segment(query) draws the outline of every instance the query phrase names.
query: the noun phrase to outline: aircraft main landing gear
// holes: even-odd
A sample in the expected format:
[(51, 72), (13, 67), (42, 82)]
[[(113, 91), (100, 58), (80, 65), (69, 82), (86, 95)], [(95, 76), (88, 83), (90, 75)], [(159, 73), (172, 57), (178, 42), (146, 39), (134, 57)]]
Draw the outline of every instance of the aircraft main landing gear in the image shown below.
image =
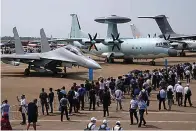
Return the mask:
[(106, 57), (105, 62), (110, 63), (114, 63), (114, 59), (110, 57), (108, 58), (107, 59)]
[(184, 52), (180, 52), (180, 56), (183, 57), (187, 56), (186, 55), (186, 53)]
[(24, 75), (27, 76), (31, 75), (30, 74), (30, 69), (28, 68), (27, 67), (24, 71)]
[(150, 65), (155, 66), (156, 64), (154, 60), (152, 61), (150, 61)]
[(124, 59), (123, 62), (127, 64), (133, 64), (133, 59)]

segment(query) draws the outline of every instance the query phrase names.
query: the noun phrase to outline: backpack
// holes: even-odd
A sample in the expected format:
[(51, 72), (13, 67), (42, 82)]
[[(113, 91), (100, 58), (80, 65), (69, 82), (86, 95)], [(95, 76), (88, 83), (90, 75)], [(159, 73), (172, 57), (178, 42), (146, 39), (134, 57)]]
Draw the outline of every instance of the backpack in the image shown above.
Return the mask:
[(189, 88), (187, 91), (187, 95), (190, 96), (192, 95), (191, 90)]
[[(122, 130), (121, 129), (121, 127), (119, 127), (118, 131)], [(113, 126), (113, 131), (115, 131), (114, 128)]]
[(103, 128), (102, 126), (102, 124), (99, 128), (99, 131), (103, 131), (107, 129), (106, 128), (107, 126), (105, 124)]
[(89, 127), (87, 123), (87, 127), (83, 130), (86, 131), (90, 131), (92, 127), (94, 124), (93, 124)]

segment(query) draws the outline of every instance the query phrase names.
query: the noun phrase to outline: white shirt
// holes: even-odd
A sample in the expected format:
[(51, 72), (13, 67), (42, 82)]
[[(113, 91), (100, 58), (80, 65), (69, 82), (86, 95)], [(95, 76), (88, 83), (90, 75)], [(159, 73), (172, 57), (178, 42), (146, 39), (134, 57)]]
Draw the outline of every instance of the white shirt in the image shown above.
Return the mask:
[(100, 81), (99, 85), (100, 83), (100, 90), (104, 90), (105, 88), (105, 86), (104, 81), (102, 84)]
[(184, 94), (187, 94), (187, 92), (189, 89), (189, 87), (187, 86), (185, 87), (184, 88)]
[(27, 106), (26, 99), (20, 99), (20, 104), (22, 107), (22, 113), (27, 113), (27, 109), (26, 108)]
[(118, 90), (115, 91), (115, 94), (116, 100), (121, 100), (122, 98), (122, 91), (118, 89)]
[(183, 93), (183, 87), (180, 85), (179, 84), (176, 88), (176, 92), (181, 93)]
[(164, 89), (161, 89), (159, 93), (160, 93), (160, 98), (166, 98), (166, 93)]
[(174, 89), (175, 93), (176, 91), (176, 89), (179, 84), (177, 84), (179, 83), (175, 84)]
[(188, 70), (186, 70), (185, 74), (188, 75), (190, 75), (190, 71)]
[(167, 91), (169, 91), (169, 89), (171, 89), (173, 93), (174, 91), (173, 87), (174, 86), (170, 85), (167, 87)]
[(110, 81), (108, 79), (106, 82), (106, 86), (109, 88)]
[[(116, 125), (115, 127), (113, 127), (113, 131), (122, 131), (122, 128), (120, 129), (120, 126), (119, 125)], [(120, 129), (120, 130), (119, 129)]]
[(133, 99), (130, 101), (131, 109), (137, 109), (138, 105), (138, 101), (135, 99)]
[(75, 91), (74, 90), (75, 94), (74, 99), (78, 99), (79, 95), (79, 93)]
[[(91, 122), (87, 125), (89, 129), (91, 127), (91, 130), (95, 130), (96, 125), (94, 123)], [(93, 123), (94, 125), (92, 125)], [(92, 126), (92, 127), (91, 127)]]

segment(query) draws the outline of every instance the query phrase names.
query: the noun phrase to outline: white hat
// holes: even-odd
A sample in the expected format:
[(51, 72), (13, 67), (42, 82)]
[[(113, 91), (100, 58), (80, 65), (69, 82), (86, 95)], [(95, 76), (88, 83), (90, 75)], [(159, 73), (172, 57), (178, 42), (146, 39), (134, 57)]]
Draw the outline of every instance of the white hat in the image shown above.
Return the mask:
[(187, 83), (187, 86), (189, 86), (189, 83)]
[(177, 82), (180, 83), (180, 81)]
[(93, 118), (92, 116), (91, 121), (96, 121), (97, 120), (94, 116)]
[(116, 124), (120, 124), (120, 121), (116, 121)]
[(103, 121), (103, 124), (107, 124), (108, 122), (105, 118)]

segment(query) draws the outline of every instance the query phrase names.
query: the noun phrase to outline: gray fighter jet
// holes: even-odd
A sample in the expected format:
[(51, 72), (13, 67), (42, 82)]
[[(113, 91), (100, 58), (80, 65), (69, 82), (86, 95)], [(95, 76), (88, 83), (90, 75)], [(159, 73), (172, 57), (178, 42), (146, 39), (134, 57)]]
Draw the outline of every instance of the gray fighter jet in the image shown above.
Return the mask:
[[(55, 49), (56, 50), (51, 50), (45, 46), (43, 45), (49, 45), (44, 31), (42, 28), (40, 31), (42, 47), (41, 48), (42, 52), (40, 53), (26, 53), (25, 55), (16, 27), (14, 27), (13, 30), (15, 42), (15, 46), (16, 52), (15, 54), (9, 54), (1, 55), (1, 61), (7, 64), (11, 64), (15, 66), (19, 66), (21, 62), (22, 63), (28, 64), (28, 68), (26, 68), (24, 72), (25, 76), (30, 74), (30, 70), (34, 70), (38, 72), (46, 72), (50, 71), (54, 74), (56, 74), (63, 71), (61, 70), (63, 69), (57, 68), (62, 66), (66, 68), (67, 67), (71, 68), (74, 65), (82, 66), (82, 67), (94, 69), (101, 69), (101, 67), (98, 63), (86, 56), (84, 56), (82, 52), (77, 48), (71, 45), (70, 45)], [(66, 70), (64, 70), (65, 72), (66, 74)]]

